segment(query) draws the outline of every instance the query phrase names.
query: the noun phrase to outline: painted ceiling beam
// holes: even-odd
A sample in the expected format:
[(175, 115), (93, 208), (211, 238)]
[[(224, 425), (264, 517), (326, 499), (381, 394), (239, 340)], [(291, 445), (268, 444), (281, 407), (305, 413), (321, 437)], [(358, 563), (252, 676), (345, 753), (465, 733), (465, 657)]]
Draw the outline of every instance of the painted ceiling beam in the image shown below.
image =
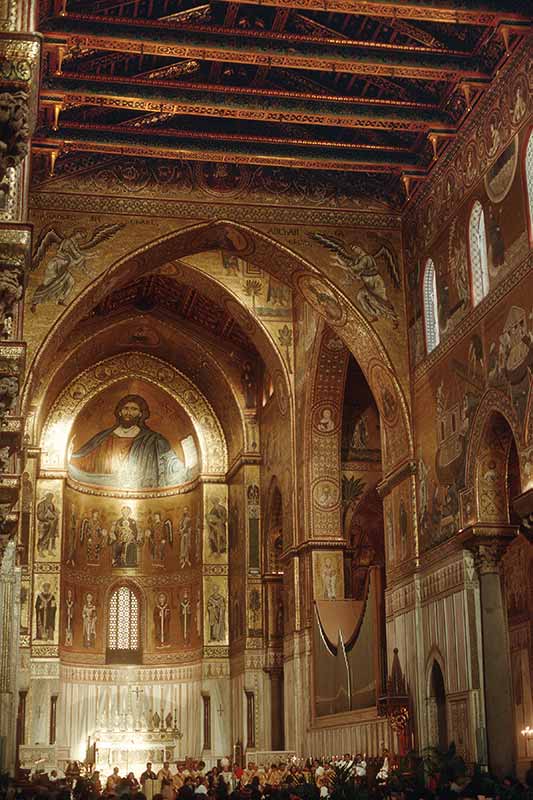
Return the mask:
[(65, 74), (49, 80), (41, 90), (40, 105), (65, 108), (80, 106), (90, 106), (113, 110), (121, 109), (167, 115), (184, 115), (262, 121), (272, 123), (287, 123), (408, 132), (436, 132), (450, 135), (455, 129), (454, 124), (447, 115), (429, 104), (362, 98), (351, 98), (334, 95), (322, 96), (309, 93), (261, 89), (226, 87), (176, 81), (172, 83), (143, 79)]
[(202, 25), (173, 26), (170, 22), (163, 26), (160, 22), (143, 20), (142, 24), (123, 18), (103, 18), (96, 15), (67, 14), (50, 20), (41, 27), (47, 45), (60, 47), (70, 52), (84, 49), (152, 55), (171, 58), (249, 64), (256, 66), (277, 67), (375, 76), (380, 75), (441, 82), (477, 81), (488, 84), (490, 76), (482, 70), (476, 57), (458, 51), (442, 50), (419, 46), (335, 39), (318, 40), (313, 37), (254, 30), (237, 31), (222, 27)]
[[(512, 25), (527, 26), (531, 24), (531, 15), (527, 9), (527, 2), (497, 2), (489, 0), (462, 0), (462, 2), (451, 2), (451, 0), (423, 0), (398, 2), (398, 0), (241, 0), (243, 5), (260, 5), (278, 8), (289, 8), (301, 11), (313, 11), (331, 13), (353, 14), (359, 16), (388, 17), (411, 20), (420, 20), (439, 23), (484, 26), (495, 26), (506, 23)], [(226, 3), (232, 0), (219, 0)]]
[(416, 156), (403, 150), (385, 152), (381, 149), (319, 146), (310, 142), (304, 146), (296, 141), (287, 141), (282, 145), (273, 137), (247, 137), (240, 141), (225, 135), (207, 137), (203, 133), (173, 131), (171, 135), (154, 136), (152, 130), (148, 135), (138, 136), (90, 125), (83, 127), (40, 133), (32, 139), (32, 147), (34, 151), (62, 153), (81, 152), (149, 158), (164, 158), (255, 165), (325, 170), (379, 172), (390, 173), (407, 169), (412, 173), (426, 173), (416, 163)]

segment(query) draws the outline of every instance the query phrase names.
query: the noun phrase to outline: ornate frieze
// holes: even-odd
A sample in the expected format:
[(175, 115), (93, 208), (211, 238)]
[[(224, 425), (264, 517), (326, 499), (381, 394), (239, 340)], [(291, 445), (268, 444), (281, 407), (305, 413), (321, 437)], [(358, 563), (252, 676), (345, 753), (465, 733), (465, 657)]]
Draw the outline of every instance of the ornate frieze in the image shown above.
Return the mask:
[(223, 659), (223, 660), (202, 661), (202, 678), (206, 679), (213, 678), (229, 677), (230, 673), (230, 662), (228, 657), (228, 648), (214, 648), (204, 648), (204, 658)]
[(416, 586), (414, 581), (406, 585), (400, 586), (386, 592), (385, 601), (387, 618), (395, 616), (401, 613), (405, 613), (414, 609), (416, 600)]
[(420, 580), (420, 598), (422, 602), (430, 601), (440, 596), (453, 593), (464, 588), (465, 584), (465, 567), (464, 560), (462, 557), (458, 560), (447, 564), (429, 574), (423, 576)]
[[(81, 195), (67, 192), (50, 192), (44, 189), (33, 194), (31, 204), (33, 208), (54, 211), (72, 210), (90, 213), (134, 215), (206, 220), (229, 220), (242, 223), (283, 224), (287, 219), (287, 205), (283, 200), (280, 204), (262, 205), (248, 205), (244, 204), (228, 203), (226, 198), (222, 197), (220, 203), (213, 200), (203, 202), (199, 195), (197, 200), (168, 199), (164, 200), (149, 197), (111, 196), (100, 193), (96, 195), (85, 193)], [(396, 214), (368, 212), (363, 210), (319, 208), (290, 206), (291, 223), (300, 225), (319, 226), (343, 226), (398, 230), (402, 221)]]
[[(62, 681), (72, 683), (93, 683), (115, 685), (124, 685), (130, 683), (169, 683), (199, 680), (201, 676), (201, 668), (200, 664), (177, 666), (140, 666), (123, 668), (106, 666), (73, 666), (62, 664), (59, 669), (59, 662), (51, 662), (57, 664), (58, 670), (57, 675)], [(32, 662), (32, 676), (33, 674), (34, 664), (40, 662)]]
[(51, 679), (59, 679), (60, 675), (60, 664), (59, 660), (38, 660), (30, 659), (30, 677), (33, 679), (40, 679), (44, 678)]
[(37, 658), (59, 658), (59, 647), (56, 645), (37, 645), (33, 644), (31, 649), (32, 657)]

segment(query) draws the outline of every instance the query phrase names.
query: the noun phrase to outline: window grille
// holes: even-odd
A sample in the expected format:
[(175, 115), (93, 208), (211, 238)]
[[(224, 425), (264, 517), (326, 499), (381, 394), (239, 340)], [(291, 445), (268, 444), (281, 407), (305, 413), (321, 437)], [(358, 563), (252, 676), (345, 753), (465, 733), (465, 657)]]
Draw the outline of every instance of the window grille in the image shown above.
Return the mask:
[(530, 233), (531, 238), (533, 241), (533, 129), (530, 134), (526, 151), (525, 166), (526, 186), (529, 211)]
[(429, 354), (439, 343), (440, 339), (440, 335), (438, 319), (438, 305), (436, 275), (434, 263), (430, 258), (425, 265), (423, 287), (424, 317), (426, 340), (426, 348)]
[(137, 596), (128, 586), (122, 586), (113, 591), (111, 596), (109, 606), (108, 635), (108, 653), (134, 654), (140, 651), (140, 616), (139, 601)]
[(489, 289), (488, 259), (487, 252), (487, 245), (485, 223), (485, 215), (481, 204), (478, 200), (473, 206), (470, 218), (469, 231), (470, 257), (472, 288), (473, 306), (477, 305), (488, 293)]

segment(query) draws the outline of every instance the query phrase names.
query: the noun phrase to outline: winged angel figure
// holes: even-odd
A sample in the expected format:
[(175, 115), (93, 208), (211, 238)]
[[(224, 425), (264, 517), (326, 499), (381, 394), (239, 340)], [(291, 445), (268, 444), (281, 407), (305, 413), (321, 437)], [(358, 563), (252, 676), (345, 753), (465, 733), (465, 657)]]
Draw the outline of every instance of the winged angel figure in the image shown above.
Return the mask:
[(45, 256), (52, 247), (56, 247), (55, 252), (47, 263), (42, 281), (35, 290), (31, 302), (31, 310), (35, 311), (38, 305), (55, 300), (58, 305), (65, 305), (67, 299), (73, 288), (75, 281), (72, 271), (77, 268), (86, 269), (90, 252), (99, 244), (115, 235), (123, 226), (122, 224), (108, 224), (97, 227), (92, 233), (81, 230), (76, 230), (69, 236), (59, 234), (52, 226), (46, 227), (41, 234), (34, 251), (32, 262), (32, 272), (37, 269)]
[(332, 260), (335, 266), (339, 266), (349, 278), (358, 280), (363, 284), (357, 294), (357, 301), (362, 311), (372, 320), (383, 318), (391, 319), (395, 327), (398, 325), (398, 315), (394, 307), (388, 298), (385, 284), (378, 267), (378, 259), (383, 259), (387, 267), (395, 287), (400, 289), (400, 277), (396, 260), (394, 254), (386, 245), (382, 245), (374, 254), (370, 254), (357, 244), (347, 245), (339, 238), (318, 233), (313, 233), (311, 237), (330, 250), (334, 255)]

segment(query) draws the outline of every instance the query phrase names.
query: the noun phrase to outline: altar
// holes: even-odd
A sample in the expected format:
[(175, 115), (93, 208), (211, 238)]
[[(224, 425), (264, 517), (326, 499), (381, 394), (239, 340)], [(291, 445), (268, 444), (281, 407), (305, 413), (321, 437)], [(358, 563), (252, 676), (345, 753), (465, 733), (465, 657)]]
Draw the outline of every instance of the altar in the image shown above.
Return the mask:
[(165, 761), (176, 762), (176, 749), (179, 737), (179, 732), (173, 729), (168, 730), (144, 731), (99, 732), (94, 738), (95, 769), (99, 770), (104, 780), (112, 771), (115, 766), (119, 766), (119, 773), (124, 776), (131, 771), (138, 778), (146, 768), (146, 763), (151, 762), (156, 773)]

